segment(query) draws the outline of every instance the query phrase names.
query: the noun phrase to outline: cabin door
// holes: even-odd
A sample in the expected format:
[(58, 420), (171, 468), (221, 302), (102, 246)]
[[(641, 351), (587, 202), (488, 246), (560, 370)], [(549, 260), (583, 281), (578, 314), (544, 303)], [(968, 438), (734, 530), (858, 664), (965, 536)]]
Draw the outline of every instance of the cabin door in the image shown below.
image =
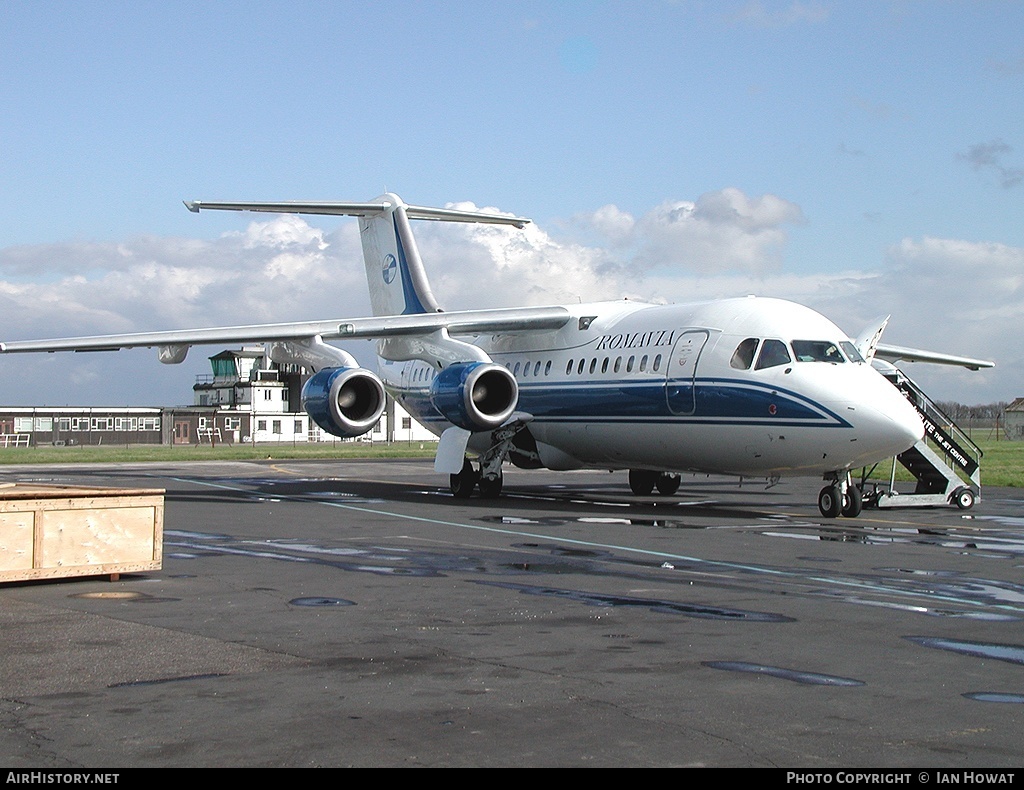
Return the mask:
[(708, 330), (684, 330), (680, 334), (673, 348), (666, 370), (666, 397), (669, 410), (674, 415), (693, 415), (696, 410), (696, 388), (695, 384), (697, 368), (701, 353), (709, 337)]

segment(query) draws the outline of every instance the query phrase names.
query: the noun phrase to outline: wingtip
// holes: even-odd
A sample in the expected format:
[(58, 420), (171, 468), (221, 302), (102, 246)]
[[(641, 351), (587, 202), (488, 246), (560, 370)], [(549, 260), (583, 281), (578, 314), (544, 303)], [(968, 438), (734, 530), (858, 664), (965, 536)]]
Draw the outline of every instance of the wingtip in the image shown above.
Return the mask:
[(195, 213), (199, 213), (200, 209), (200, 201), (183, 201), (184, 205), (190, 212)]

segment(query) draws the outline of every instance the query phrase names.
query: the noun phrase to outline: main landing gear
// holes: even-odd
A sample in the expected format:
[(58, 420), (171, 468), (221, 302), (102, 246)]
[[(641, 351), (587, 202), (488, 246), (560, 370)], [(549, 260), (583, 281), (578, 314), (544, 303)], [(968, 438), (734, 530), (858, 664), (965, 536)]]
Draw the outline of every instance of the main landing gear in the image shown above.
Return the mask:
[(455, 498), (462, 499), (467, 499), (472, 496), (474, 489), (479, 489), (479, 493), (482, 498), (489, 499), (499, 498), (503, 484), (503, 475), (500, 465), (494, 470), (485, 468), (483, 473), (477, 471), (470, 460), (466, 459), (462, 469), (459, 473), (450, 475), (450, 491)]
[(863, 507), (863, 498), (861, 489), (851, 482), (851, 476), (847, 473), (842, 475), (835, 474), (832, 482), (821, 489), (818, 496), (818, 507), (822, 515), (827, 518), (835, 518), (841, 515), (848, 518), (855, 518), (861, 514)]
[(471, 497), (475, 488), (479, 489), (480, 496), (487, 499), (499, 498), (502, 489), (503, 477), (500, 466), (494, 471), (489, 470), (483, 474), (477, 471), (470, 460), (466, 459), (462, 470), (457, 474), (450, 475), (450, 490), (455, 498), (466, 499)]
[[(475, 468), (469, 457), (465, 459), (462, 469), (459, 473), (450, 475), (450, 489), (453, 496), (460, 499), (467, 499), (471, 497), (474, 490), (478, 488), (481, 498), (494, 499), (500, 496), (503, 485), (502, 465), (515, 444), (515, 438), (527, 426), (527, 420), (516, 419), (511, 422), (493, 431), (490, 436), (490, 447), (479, 458), (479, 464)], [(527, 433), (530, 445), (534, 442)], [(536, 452), (535, 445), (532, 451)]]

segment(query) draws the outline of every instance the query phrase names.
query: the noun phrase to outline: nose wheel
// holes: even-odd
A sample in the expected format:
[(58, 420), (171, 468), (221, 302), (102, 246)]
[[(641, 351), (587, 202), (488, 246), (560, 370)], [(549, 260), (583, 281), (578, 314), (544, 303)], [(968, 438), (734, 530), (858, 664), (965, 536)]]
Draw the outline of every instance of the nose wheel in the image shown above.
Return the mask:
[(853, 518), (859, 516), (863, 509), (863, 498), (861, 490), (855, 485), (848, 486), (843, 506), (841, 512), (844, 517)]
[(842, 510), (843, 496), (840, 487), (836, 484), (823, 487), (819, 493), (818, 498), (818, 505), (820, 513), (826, 518), (835, 518), (839, 516)]
[(854, 518), (860, 515), (863, 509), (863, 496), (861, 490), (847, 478), (845, 482), (837, 481), (823, 487), (818, 496), (818, 508), (824, 518), (835, 518), (841, 515), (848, 518)]

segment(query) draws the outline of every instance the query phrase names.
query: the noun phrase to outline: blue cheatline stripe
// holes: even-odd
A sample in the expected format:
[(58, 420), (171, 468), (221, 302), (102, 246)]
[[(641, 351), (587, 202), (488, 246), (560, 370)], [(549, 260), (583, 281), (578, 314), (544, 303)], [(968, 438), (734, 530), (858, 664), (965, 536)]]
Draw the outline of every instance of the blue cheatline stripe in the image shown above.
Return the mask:
[[(279, 493), (274, 495), (283, 500), (317, 505), (416, 522), (529, 539), (546, 540), (558, 543), (612, 551), (620, 551), (668, 560), (680, 561), (729, 570), (737, 570), (759, 575), (829, 584), (899, 597), (920, 598), (976, 608), (997, 609), (1019, 613), (1024, 612), (1024, 608), (1010, 604), (994, 603), (985, 604), (953, 595), (931, 591), (923, 593), (893, 588), (860, 580), (806, 575), (799, 572), (741, 563), (715, 560), (668, 552), (568, 538), (564, 536), (530, 532), (410, 515), (394, 511), (347, 504), (334, 501), (313, 500), (303, 495), (293, 496)], [(253, 494), (253, 489), (187, 478), (169, 477), (178, 482), (249, 494)]]
[[(536, 422), (585, 422), (595, 424), (645, 423), (658, 424), (759, 425), (786, 427), (849, 428), (851, 424), (831, 410), (799, 393), (743, 381), (700, 378), (695, 390), (687, 379), (666, 382), (658, 379), (639, 381), (621, 380), (590, 382), (521, 383), (518, 408), (531, 414)], [(443, 421), (431, 403), (429, 388), (403, 390), (406, 407), (423, 422)], [(675, 414), (669, 407), (669, 397), (683, 409), (689, 413)]]

